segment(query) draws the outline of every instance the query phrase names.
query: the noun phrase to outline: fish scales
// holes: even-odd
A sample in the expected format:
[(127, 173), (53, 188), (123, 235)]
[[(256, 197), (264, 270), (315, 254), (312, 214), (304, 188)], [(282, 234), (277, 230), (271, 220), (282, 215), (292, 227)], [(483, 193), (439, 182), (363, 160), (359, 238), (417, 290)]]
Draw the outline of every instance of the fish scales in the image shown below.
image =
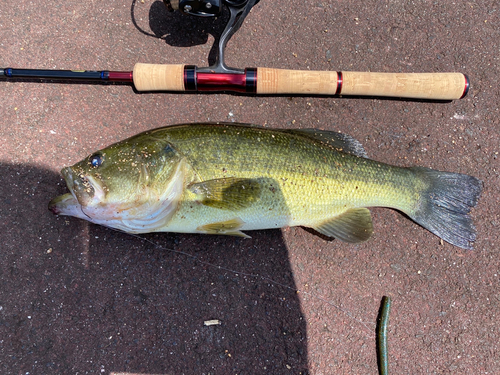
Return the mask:
[(475, 230), (468, 212), (476, 204), (481, 191), (481, 182), (470, 176), (418, 167), (406, 168), (389, 165), (368, 159), (359, 141), (343, 134), (312, 129), (292, 130), (269, 129), (236, 124), (220, 124), (212, 123), (169, 126), (142, 133), (97, 152), (62, 172), (71, 193), (54, 199), (48, 206), (54, 213), (74, 216), (133, 233), (163, 231), (247, 236), (243, 231), (301, 225), (313, 228), (322, 234), (349, 242), (360, 242), (368, 239), (373, 231), (369, 207), (380, 206), (400, 210), (418, 223), (452, 244), (470, 249), (475, 239)]
[(402, 209), (406, 211), (413, 209), (419, 192), (425, 188), (424, 184), (405, 168), (395, 167), (345, 153), (325, 144), (297, 135), (275, 131), (233, 126), (205, 126), (200, 127), (182, 126), (162, 129), (152, 133), (177, 145), (203, 180), (210, 180), (223, 177), (270, 178), (279, 186), (289, 210), (293, 215), (292, 225), (303, 225), (315, 215), (320, 215), (320, 220), (342, 212), (351, 207), (383, 206)]

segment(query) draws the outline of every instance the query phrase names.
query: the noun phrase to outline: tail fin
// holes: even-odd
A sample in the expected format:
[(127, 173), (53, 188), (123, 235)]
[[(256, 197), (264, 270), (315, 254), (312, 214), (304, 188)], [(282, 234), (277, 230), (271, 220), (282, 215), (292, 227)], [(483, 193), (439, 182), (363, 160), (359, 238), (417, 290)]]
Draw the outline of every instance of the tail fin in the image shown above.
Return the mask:
[(444, 240), (456, 246), (466, 249), (472, 249), (476, 236), (475, 228), (469, 215), (470, 210), (476, 205), (482, 190), (482, 182), (476, 178), (468, 175), (447, 172), (443, 172), (421, 167), (410, 168), (430, 186), (420, 199), (420, 203), (414, 215), (410, 215), (412, 219)]

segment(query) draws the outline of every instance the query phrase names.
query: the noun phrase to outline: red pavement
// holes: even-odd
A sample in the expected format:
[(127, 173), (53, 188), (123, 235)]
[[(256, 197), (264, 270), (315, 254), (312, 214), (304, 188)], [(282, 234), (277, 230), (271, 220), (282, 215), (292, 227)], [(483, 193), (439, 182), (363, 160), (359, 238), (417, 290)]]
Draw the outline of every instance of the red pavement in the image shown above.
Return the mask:
[[(0, 374), (374, 374), (377, 370), (374, 327), (382, 295), (390, 295), (393, 301), (388, 333), (390, 370), (395, 374), (440, 373), (469, 374), (494, 374), (500, 367), (499, 341), (499, 160), (499, 12), (498, 1), (441, 2), (417, 1), (262, 1), (254, 8), (226, 48), (229, 66), (324, 70), (403, 72), (464, 72), (472, 82), (468, 97), (448, 103), (377, 99), (309, 97), (260, 97), (220, 94), (137, 94), (132, 87), (28, 82), (0, 82), (0, 170), (2, 178), (0, 188)], [(474, 251), (465, 251), (445, 243), (394, 210), (372, 209), (375, 231), (372, 240), (359, 246), (327, 240), (304, 228), (254, 232), (251, 239), (172, 234), (148, 235), (146, 240), (92, 225), (77, 219), (53, 216), (46, 208), (50, 198), (67, 191), (58, 171), (99, 148), (142, 131), (170, 124), (203, 121), (238, 121), (278, 128), (316, 128), (343, 131), (361, 140), (372, 159), (403, 166), (418, 165), (474, 175), (484, 182), (483, 196), (473, 214), (479, 235)], [(4, 0), (0, 6), (0, 67), (52, 69), (131, 70), (136, 62), (193, 64), (207, 67), (214, 34), (221, 31), (221, 24), (165, 12), (162, 1), (45, 1)], [(205, 326), (203, 322), (215, 319), (222, 324)]]

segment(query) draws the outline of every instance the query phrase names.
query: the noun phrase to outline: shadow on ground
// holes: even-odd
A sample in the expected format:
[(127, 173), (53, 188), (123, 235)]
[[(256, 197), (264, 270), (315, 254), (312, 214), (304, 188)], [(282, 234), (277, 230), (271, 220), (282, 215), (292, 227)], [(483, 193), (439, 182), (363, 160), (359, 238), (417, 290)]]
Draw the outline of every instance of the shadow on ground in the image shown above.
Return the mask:
[[(296, 293), (286, 250), (280, 231), (254, 232), (251, 240), (227, 237), (169, 234), (147, 235), (148, 241), (71, 218), (53, 216), (47, 209), (47, 203), (53, 197), (66, 191), (63, 181), (55, 172), (32, 166), (0, 164), (2, 183), (0, 187), (0, 235), (2, 246), (2, 261), (0, 265), (0, 373), (52, 374), (125, 372), (172, 374), (204, 374), (307, 373), (306, 327)], [(293, 288), (288, 289), (250, 275), (258, 273)], [(220, 320), (220, 325), (203, 325), (207, 320)], [(225, 267), (219, 269), (207, 263)]]
[(148, 17), (150, 30), (143, 29), (136, 21), (136, 16), (135, 12), (136, 4), (136, 0), (133, 0), (131, 7), (131, 18), (133, 23), (137, 30), (143, 34), (164, 40), (169, 45), (175, 47), (191, 47), (199, 45), (203, 45), (207, 43), (211, 34), (215, 38), (208, 56), (208, 61), (209, 65), (213, 65), (217, 57), (217, 48), (221, 35), (225, 28), (229, 20), (230, 13), (227, 8), (224, 8), (220, 16), (214, 17), (200, 17), (184, 14), (179, 11), (169, 12), (162, 1), (156, 1), (151, 4)]

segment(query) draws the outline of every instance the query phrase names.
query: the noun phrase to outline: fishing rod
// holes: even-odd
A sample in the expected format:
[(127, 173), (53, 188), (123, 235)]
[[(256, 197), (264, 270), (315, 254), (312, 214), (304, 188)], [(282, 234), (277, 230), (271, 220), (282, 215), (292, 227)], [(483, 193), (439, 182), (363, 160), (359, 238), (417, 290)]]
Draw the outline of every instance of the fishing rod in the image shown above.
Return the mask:
[(395, 73), (340, 71), (318, 71), (265, 68), (252, 68), (240, 69), (228, 67), (224, 61), (225, 48), (229, 39), (239, 28), (251, 9), (260, 0), (163, 0), (168, 10), (199, 17), (214, 17), (220, 15), (224, 6), (230, 11), (230, 17), (218, 43), (216, 61), (212, 66), (200, 68), (194, 65), (178, 64), (156, 64), (136, 63), (132, 71), (92, 71), (21, 69), (9, 68), (0, 69), (0, 79), (76, 81), (132, 84), (137, 91), (198, 92), (214, 91), (252, 94), (289, 95), (306, 95), (391, 97), (434, 100), (449, 100), (460, 99), (466, 96), (470, 87), (468, 77), (461, 73)]

